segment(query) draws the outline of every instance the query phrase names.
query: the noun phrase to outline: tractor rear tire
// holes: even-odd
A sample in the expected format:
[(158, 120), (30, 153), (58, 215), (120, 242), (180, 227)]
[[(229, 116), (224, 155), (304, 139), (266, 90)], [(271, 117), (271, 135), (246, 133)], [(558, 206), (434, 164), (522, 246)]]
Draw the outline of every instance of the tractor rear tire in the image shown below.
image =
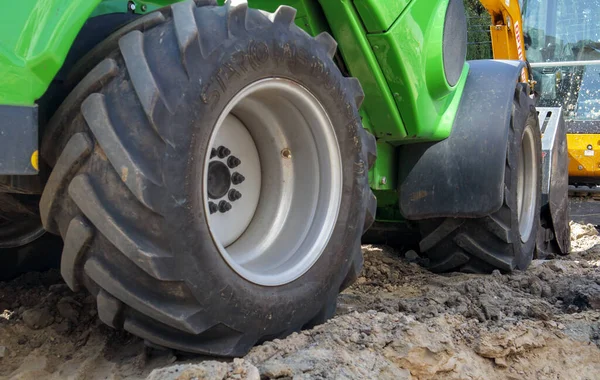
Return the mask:
[(376, 203), (368, 183), (368, 171), (376, 156), (375, 139), (362, 128), (358, 111), (364, 95), (357, 79), (344, 77), (332, 60), (337, 44), (326, 32), (313, 38), (294, 25), (295, 10), (283, 5), (273, 14), (247, 8), (245, 4), (217, 6), (214, 0), (198, 0), (179, 3), (150, 14), (116, 32), (89, 53), (75, 68), (93, 68), (85, 77), (75, 71), (71, 78), (83, 77), (55, 114), (43, 139), (42, 156), (53, 169), (39, 205), (45, 228), (64, 237), (61, 273), (73, 291), (85, 286), (96, 298), (100, 320), (112, 327), (125, 329), (154, 345), (190, 352), (222, 356), (243, 356), (255, 343), (283, 336), (325, 321), (335, 313), (337, 294), (355, 280), (362, 267), (360, 237), (373, 221)]
[(523, 270), (528, 267), (533, 257), (540, 220), (541, 188), (541, 138), (537, 114), (532, 100), (527, 94), (527, 86), (518, 83), (514, 96), (506, 159), (504, 182), (504, 202), (501, 208), (491, 215), (481, 218), (448, 218), (428, 220), (420, 222), (421, 235), (420, 250), (428, 260), (428, 268), (435, 272), (459, 271), (477, 273), (489, 273), (496, 269), (506, 273), (516, 269)]

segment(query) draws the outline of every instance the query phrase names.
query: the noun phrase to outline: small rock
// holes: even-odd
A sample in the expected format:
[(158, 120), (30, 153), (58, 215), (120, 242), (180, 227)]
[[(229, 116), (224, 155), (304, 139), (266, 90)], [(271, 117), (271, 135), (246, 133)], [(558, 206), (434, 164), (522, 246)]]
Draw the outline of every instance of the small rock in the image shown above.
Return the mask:
[(49, 290), (50, 292), (57, 293), (64, 293), (70, 291), (69, 287), (65, 284), (53, 284), (55, 285), (50, 285)]
[(60, 315), (64, 318), (72, 322), (76, 322), (79, 318), (79, 312), (74, 306), (74, 305), (68, 302), (63, 302), (62, 300), (57, 304), (57, 308), (58, 310)]
[(65, 335), (69, 333), (72, 329), (72, 325), (68, 320), (64, 320), (60, 323), (59, 323), (54, 326), (54, 330), (58, 333), (62, 335)]
[(540, 282), (536, 281), (532, 283), (530, 287), (530, 294), (539, 297), (541, 296), (543, 292), (543, 288)]
[(413, 250), (410, 250), (405, 253), (405, 258), (410, 261), (415, 261), (419, 259), (419, 255)]
[(496, 365), (502, 368), (507, 368), (508, 366), (508, 364), (505, 358), (506, 357), (498, 357), (494, 359)]
[(22, 315), (22, 319), (27, 326), (32, 329), (40, 329), (46, 327), (50, 325), (54, 322), (54, 318), (47, 307), (41, 307), (43, 308), (38, 308), (26, 310)]
[(566, 272), (568, 270), (567, 269), (564, 263), (560, 261), (550, 261), (548, 265), (549, 268), (555, 272), (560, 273)]
[(4, 346), (0, 346), (0, 358), (4, 358), (7, 352), (7, 348)]
[(494, 269), (492, 272), (492, 277), (501, 277), (502, 275), (500, 271), (498, 269)]
[(291, 378), (293, 377), (293, 371), (289, 366), (281, 363), (272, 362), (262, 366), (260, 373), (268, 378), (282, 378), (286, 377)]
[(552, 295), (552, 289), (550, 285), (546, 284), (545, 283), (542, 287), (542, 291), (541, 296), (545, 298), (550, 298)]

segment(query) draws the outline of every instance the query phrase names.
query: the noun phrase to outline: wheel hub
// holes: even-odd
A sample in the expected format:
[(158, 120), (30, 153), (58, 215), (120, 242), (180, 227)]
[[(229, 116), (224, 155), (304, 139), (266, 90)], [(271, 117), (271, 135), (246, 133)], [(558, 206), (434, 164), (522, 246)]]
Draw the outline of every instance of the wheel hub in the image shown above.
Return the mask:
[(219, 199), (225, 196), (228, 192), (230, 188), (231, 184), (231, 175), (227, 166), (223, 163), (219, 161), (211, 161), (209, 165), (208, 176), (208, 189), (207, 189), (209, 198), (214, 199)]
[(276, 286), (294, 281), (312, 267), (324, 251), (333, 232), (340, 207), (342, 190), (342, 172), (341, 154), (333, 126), (321, 103), (305, 88), (293, 81), (276, 78), (269, 78), (254, 83), (241, 90), (228, 104), (219, 118), (212, 133), (205, 162), (203, 202), (211, 235), (221, 255), (231, 268), (248, 281), (265, 286)]

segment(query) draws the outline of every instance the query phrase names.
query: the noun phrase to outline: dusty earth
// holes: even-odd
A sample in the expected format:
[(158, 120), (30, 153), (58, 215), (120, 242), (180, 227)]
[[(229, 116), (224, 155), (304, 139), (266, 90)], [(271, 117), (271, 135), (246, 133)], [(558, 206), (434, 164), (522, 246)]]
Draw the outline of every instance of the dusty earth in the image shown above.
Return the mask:
[(115, 331), (99, 323), (93, 299), (84, 293), (74, 294), (65, 286), (57, 272), (29, 273), (9, 282), (0, 283), (0, 355), (0, 378), (17, 379), (313, 379), (600, 379), (600, 237), (594, 227), (572, 224), (572, 255), (547, 261), (534, 261), (529, 271), (505, 275), (498, 273), (488, 276), (461, 274), (435, 275), (419, 267), (414, 251), (401, 254), (386, 247), (364, 246), (365, 268), (357, 283), (340, 296), (337, 317), (318, 327), (255, 347), (246, 357), (227, 362), (146, 348), (142, 341), (128, 334)]

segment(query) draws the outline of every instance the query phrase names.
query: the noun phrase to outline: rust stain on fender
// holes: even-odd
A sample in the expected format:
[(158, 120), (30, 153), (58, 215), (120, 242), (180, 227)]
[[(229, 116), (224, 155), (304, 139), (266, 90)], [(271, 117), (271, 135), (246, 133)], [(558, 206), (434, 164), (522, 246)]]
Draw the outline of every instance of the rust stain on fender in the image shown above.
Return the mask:
[(419, 200), (428, 196), (428, 192), (423, 190), (417, 192), (411, 193), (410, 198), (411, 201), (415, 201)]

